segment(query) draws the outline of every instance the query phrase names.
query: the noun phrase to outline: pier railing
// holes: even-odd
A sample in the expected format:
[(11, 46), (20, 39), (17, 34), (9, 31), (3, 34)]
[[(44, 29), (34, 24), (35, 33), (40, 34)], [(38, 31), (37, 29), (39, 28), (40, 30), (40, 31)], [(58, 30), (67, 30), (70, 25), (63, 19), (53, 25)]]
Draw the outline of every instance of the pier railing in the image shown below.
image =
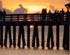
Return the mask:
[[(28, 40), (26, 41), (28, 42), (27, 45), (29, 49), (30, 47), (30, 37), (29, 39), (30, 33), (30, 27), (28, 26), (33, 25), (35, 27), (33, 32), (36, 34), (32, 35), (35, 37), (34, 39), (33, 37), (33, 42), (35, 39), (36, 38), (37, 43), (37, 47), (39, 47), (38, 33), (35, 32), (38, 32), (38, 30), (37, 26), (41, 26), (42, 28), (42, 39), (41, 43), (42, 41), (41, 45), (43, 49), (44, 47), (44, 26), (48, 25), (47, 26), (49, 27), (48, 31), (49, 29), (48, 33), (48, 37), (47, 42), (48, 42), (47, 46), (50, 50), (50, 45), (49, 47), (50, 43), (49, 45), (50, 39), (52, 41), (51, 46), (52, 49), (54, 46), (54, 42), (52, 38), (53, 38), (52, 34), (53, 36), (52, 32), (53, 34), (52, 30), (52, 26), (55, 25), (56, 27), (56, 31), (57, 29), (56, 34), (57, 32), (56, 37), (56, 46), (58, 50), (59, 48), (59, 44), (60, 46), (59, 39), (59, 27), (60, 25), (64, 25), (64, 31), (63, 44), (62, 44), (64, 49), (69, 50), (69, 32), (70, 18), (69, 20), (70, 16), (70, 15), (65, 13), (61, 14), (63, 13), (58, 13), (57, 15), (53, 13), (50, 14), (46, 14), (46, 16), (45, 18), (43, 14), (6, 14), (1, 16), (0, 19), (0, 30), (1, 28), (0, 33), (1, 33), (0, 40), (0, 44), (2, 48), (4, 46), (2, 45), (6, 46), (7, 38), (6, 34), (7, 35), (6, 31), (7, 33), (9, 31), (9, 35), (12, 35), (11, 34), (9, 30), (11, 29), (10, 28), (10, 26), (13, 26), (13, 32), (14, 30), (13, 37), (15, 39), (11, 40), (11, 36), (10, 37), (10, 47), (12, 44), (15, 48), (16, 43), (15, 45), (16, 39), (15, 40), (16, 35), (15, 37), (16, 30), (15, 32), (16, 28), (14, 27), (19, 26), (19, 36), (22, 36), (20, 35), (22, 32), (23, 38), (24, 40), (24, 31), (23, 33), (24, 29), (22, 29), (23, 26), (27, 26), (28, 35), (27, 33), (28, 37), (27, 35)], [(4, 41), (3, 39), (3, 26), (6, 26), (5, 34), (5, 39)], [(20, 47), (20, 41), (19, 38), (21, 37), (18, 37), (18, 47)], [(35, 46), (34, 42), (32, 43), (32, 47), (35, 47), (34, 44)], [(23, 43), (25, 42), (23, 39)], [(24, 46), (23, 47), (26, 45), (24, 43)], [(12, 42), (11, 41), (13, 41), (13, 45)], [(3, 40), (4, 42), (3, 44)]]

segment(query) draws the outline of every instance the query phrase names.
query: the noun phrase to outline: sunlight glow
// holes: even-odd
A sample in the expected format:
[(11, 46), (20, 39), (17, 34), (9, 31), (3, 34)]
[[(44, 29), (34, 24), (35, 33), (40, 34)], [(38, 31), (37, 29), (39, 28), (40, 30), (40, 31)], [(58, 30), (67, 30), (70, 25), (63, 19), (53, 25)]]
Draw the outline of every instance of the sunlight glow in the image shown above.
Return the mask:
[(32, 25), (30, 25), (30, 28), (34, 28), (34, 26)]
[[(34, 0), (11, 0), (13, 1), (9, 0), (1, 0), (0, 1), (2, 1), (2, 5), (4, 9), (5, 8), (11, 10), (12, 12), (17, 8), (19, 8), (19, 6), (17, 5), (22, 4), (23, 6), (23, 7), (28, 9), (29, 13), (32, 13), (30, 12), (35, 13), (36, 10), (36, 12), (40, 11), (43, 7), (44, 9), (44, 5), (46, 8), (50, 7), (51, 4), (54, 8), (55, 6), (55, 9), (61, 10), (63, 8), (65, 11), (66, 9), (64, 5), (69, 2), (66, 0), (55, 0), (57, 1), (51, 0), (53, 1), (49, 0), (36, 0), (38, 1)], [(26, 7), (29, 6), (28, 8)], [(12, 5), (12, 3), (13, 3), (13, 4)], [(34, 6), (34, 7), (33, 8), (33, 6)], [(39, 8), (39, 6), (40, 6), (40, 7)], [(30, 7), (30, 8), (29, 9), (29, 7)], [(39, 11), (37, 11), (37, 10), (38, 10)]]
[(28, 6), (28, 13), (40, 13), (43, 8), (47, 8), (43, 6)]

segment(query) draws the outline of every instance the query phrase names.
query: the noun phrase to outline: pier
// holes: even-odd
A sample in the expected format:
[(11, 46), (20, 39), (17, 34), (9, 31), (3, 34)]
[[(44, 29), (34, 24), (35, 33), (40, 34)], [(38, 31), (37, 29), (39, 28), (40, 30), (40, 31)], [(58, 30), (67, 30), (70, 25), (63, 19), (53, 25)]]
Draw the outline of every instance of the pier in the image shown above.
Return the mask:
[[(42, 32), (41, 37), (42, 35), (41, 40), (42, 38), (41, 42), (41, 46), (43, 50), (45, 46), (44, 45), (44, 37), (45, 39), (44, 34), (44, 26), (48, 26), (48, 34), (46, 47), (48, 47), (48, 49), (53, 49), (54, 45), (54, 39), (53, 41), (54, 36), (53, 35), (53, 31), (52, 26), (56, 26), (56, 46), (58, 50), (60, 46), (59, 40), (60, 42), (59, 35), (59, 28), (62, 24), (64, 26), (63, 39), (63, 44), (62, 44), (64, 49), (67, 50), (69, 50), (70, 46), (69, 48), (69, 41), (70, 43), (69, 38), (69, 32), (70, 18), (69, 20), (70, 16), (70, 12), (65, 12), (67, 13), (62, 12), (60, 13), (54, 12), (56, 13), (50, 13), (50, 12), (46, 14), (44, 13), (45, 14), (41, 13), (43, 14), (5, 14), (1, 15), (0, 20), (0, 41), (1, 49), (3, 46), (7, 47), (7, 41), (8, 35), (6, 34), (9, 34), (9, 39), (10, 45), (9, 46), (10, 48), (12, 44), (13, 45), (15, 49), (16, 47), (16, 34), (15, 36), (16, 30), (16, 26), (19, 26), (18, 41), (17, 45), (20, 49), (21, 34), (22, 35), (22, 39), (23, 47), (23, 49), (26, 44), (25, 42), (26, 42), (24, 34), (25, 34), (24, 29), (24, 28), (22, 27), (27, 26), (27, 47), (30, 48), (30, 25), (34, 26), (33, 31), (32, 43), (32, 47), (34, 48), (38, 48), (39, 46), (39, 38), (38, 33), (39, 35), (38, 30), (38, 26), (41, 26), (42, 27), (42, 31), (41, 34)], [(4, 30), (3, 26), (7, 27), (5, 29), (5, 39), (3, 39), (3, 28)], [(11, 28), (10, 30), (11, 26), (13, 26), (13, 30), (12, 28), (13, 32), (13, 38), (12, 40), (11, 32)], [(36, 42), (36, 47), (35, 46), (35, 40)], [(51, 48), (50, 45), (50, 40), (51, 42)]]

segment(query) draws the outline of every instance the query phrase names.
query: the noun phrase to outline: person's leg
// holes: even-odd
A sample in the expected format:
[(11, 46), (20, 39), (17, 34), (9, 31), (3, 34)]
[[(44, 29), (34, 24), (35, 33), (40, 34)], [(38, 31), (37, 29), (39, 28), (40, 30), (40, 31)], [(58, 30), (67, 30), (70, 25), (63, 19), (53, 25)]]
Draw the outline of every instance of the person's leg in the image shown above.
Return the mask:
[(5, 34), (4, 45), (6, 48), (7, 46), (7, 35), (8, 29), (6, 25)]
[(30, 26), (27, 26), (27, 47), (30, 48)]

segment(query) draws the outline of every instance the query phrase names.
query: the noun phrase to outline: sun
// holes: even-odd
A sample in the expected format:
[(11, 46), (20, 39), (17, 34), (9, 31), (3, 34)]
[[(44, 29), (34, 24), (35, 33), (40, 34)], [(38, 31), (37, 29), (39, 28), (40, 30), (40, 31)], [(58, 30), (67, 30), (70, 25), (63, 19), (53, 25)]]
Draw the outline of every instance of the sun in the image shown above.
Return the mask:
[(38, 13), (39, 12), (40, 13), (43, 8), (46, 8), (43, 6), (28, 6), (28, 13)]

